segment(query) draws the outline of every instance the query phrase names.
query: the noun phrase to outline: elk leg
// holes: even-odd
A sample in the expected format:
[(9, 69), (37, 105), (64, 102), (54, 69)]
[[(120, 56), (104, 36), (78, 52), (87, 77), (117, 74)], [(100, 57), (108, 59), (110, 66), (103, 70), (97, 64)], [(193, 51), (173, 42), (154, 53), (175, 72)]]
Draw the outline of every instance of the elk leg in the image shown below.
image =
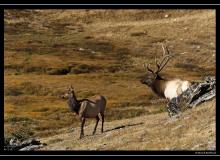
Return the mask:
[(81, 139), (84, 135), (84, 129), (85, 119), (86, 118), (82, 117), (81, 129), (80, 138)]
[(99, 116), (97, 114), (96, 118), (96, 122), (95, 127), (93, 132), (93, 136), (95, 134), (96, 130), (99, 120)]
[(101, 132), (103, 133), (104, 120), (104, 114), (103, 113), (101, 114), (102, 120), (102, 125)]

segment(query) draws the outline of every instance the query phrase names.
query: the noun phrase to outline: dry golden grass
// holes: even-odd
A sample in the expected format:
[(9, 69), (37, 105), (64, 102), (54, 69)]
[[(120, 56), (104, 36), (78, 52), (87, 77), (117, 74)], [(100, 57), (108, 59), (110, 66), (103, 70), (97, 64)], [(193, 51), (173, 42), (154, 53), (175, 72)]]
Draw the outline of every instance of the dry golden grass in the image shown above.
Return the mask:
[(93, 130), (94, 124), (85, 127), (85, 137), (80, 140), (78, 139), (80, 130), (80, 126), (71, 130), (67, 128), (64, 133), (49, 137), (50, 138), (41, 138), (42, 141), (49, 145), (40, 150), (143, 150), (147, 151), (152, 150), (215, 150), (216, 144), (216, 136), (215, 113), (216, 115), (215, 106), (215, 99), (185, 112), (177, 119), (174, 118), (170, 119), (167, 115), (167, 113), (161, 113), (152, 115), (142, 116), (139, 117), (113, 121), (105, 123), (105, 131), (102, 135), (100, 132), (100, 125), (97, 129), (97, 134), (93, 136), (91, 135)]
[[(215, 75), (215, 10), (209, 10), (89, 10), (5, 10), (4, 57), (5, 70), (4, 75), (4, 87), (5, 99), (4, 103), (5, 123), (5, 137), (9, 137), (18, 132), (25, 131), (25, 136), (48, 137), (64, 132), (69, 126), (76, 127), (80, 124), (77, 116), (69, 111), (65, 100), (60, 99), (59, 96), (64, 93), (69, 85), (73, 85), (79, 98), (86, 98), (95, 94), (103, 94), (107, 99), (106, 121), (110, 124), (116, 124), (126, 118), (128, 119), (145, 115), (156, 116), (160, 113), (165, 111), (165, 101), (161, 100), (148, 88), (139, 82), (140, 78), (144, 73), (143, 62), (153, 65), (155, 57), (159, 58), (162, 53), (160, 43), (166, 43), (172, 52), (177, 53), (176, 57), (171, 60), (162, 74), (168, 78), (176, 77), (193, 81), (202, 79), (207, 75)], [(139, 149), (149, 148), (149, 146), (143, 145), (141, 141), (136, 139), (133, 145)], [(151, 148), (165, 149), (165, 142), (153, 145)], [(158, 132), (152, 128), (144, 134)], [(91, 119), (86, 125), (93, 123)], [(115, 149), (114, 145), (107, 149)], [(192, 147), (187, 145), (182, 148)], [(175, 144), (180, 141), (176, 139)], [(63, 69), (68, 71), (63, 73)], [(124, 143), (126, 138), (122, 138)], [(122, 143), (120, 148), (124, 148)], [(62, 140), (53, 140), (54, 142)], [(168, 17), (164, 18), (167, 13)]]

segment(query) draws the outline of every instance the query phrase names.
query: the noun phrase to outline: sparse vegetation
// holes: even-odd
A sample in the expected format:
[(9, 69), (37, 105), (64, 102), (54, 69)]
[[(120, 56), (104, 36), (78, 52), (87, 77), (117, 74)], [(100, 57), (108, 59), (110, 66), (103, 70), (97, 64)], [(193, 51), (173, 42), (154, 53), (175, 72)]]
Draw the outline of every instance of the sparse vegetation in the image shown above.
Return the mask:
[(32, 135), (33, 137), (33, 132), (28, 128), (21, 128), (17, 130), (15, 130), (15, 131), (11, 133), (11, 135), (5, 137), (5, 142), (8, 143), (10, 139), (14, 138), (18, 140), (23, 141), (29, 138), (31, 138)]

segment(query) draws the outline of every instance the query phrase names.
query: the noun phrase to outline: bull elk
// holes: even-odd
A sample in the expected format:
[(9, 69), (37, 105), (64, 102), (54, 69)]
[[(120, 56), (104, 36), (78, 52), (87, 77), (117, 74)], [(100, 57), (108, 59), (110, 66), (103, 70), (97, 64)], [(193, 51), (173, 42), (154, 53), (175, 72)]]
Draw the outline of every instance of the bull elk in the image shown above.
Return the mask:
[(167, 47), (162, 45), (163, 52), (163, 56), (161, 61), (159, 63), (156, 59), (156, 65), (157, 69), (155, 71), (150, 68), (149, 63), (148, 65), (144, 64), (144, 65), (147, 70), (147, 75), (142, 78), (140, 82), (143, 84), (145, 84), (152, 89), (152, 91), (158, 95), (159, 96), (165, 98), (169, 101), (173, 98), (177, 97), (179, 95), (187, 89), (191, 84), (191, 82), (179, 79), (175, 79), (169, 80), (166, 79), (161, 77), (159, 73), (160, 73), (169, 61), (170, 60), (172, 56), (169, 51)]
[(102, 119), (102, 124), (101, 131), (103, 134), (104, 117), (104, 113), (106, 106), (106, 101), (105, 97), (100, 95), (96, 95), (87, 99), (77, 100), (76, 96), (75, 95), (74, 89), (72, 86), (68, 89), (68, 93), (60, 97), (64, 98), (68, 98), (68, 106), (70, 107), (71, 111), (75, 112), (79, 117), (79, 118), (81, 121), (81, 127), (80, 140), (84, 135), (84, 126), (86, 118), (96, 118), (96, 123), (94, 128), (93, 135), (95, 134), (96, 130), (99, 120), (99, 115), (100, 115)]

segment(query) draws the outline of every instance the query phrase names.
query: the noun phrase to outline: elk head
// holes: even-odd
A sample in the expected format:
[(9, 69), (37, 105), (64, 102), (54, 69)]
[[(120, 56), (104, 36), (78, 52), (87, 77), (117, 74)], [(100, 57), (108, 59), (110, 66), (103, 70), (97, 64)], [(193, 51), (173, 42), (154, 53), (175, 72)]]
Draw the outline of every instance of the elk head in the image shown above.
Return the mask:
[(68, 89), (67, 93), (64, 94), (60, 96), (60, 97), (64, 99), (73, 98), (74, 97), (75, 99), (75, 95), (74, 88), (73, 89), (72, 84)]
[(154, 85), (156, 80), (164, 80), (159, 74), (166, 65), (172, 56), (171, 56), (167, 47), (165, 47), (162, 45), (163, 52), (163, 56), (161, 61), (159, 63), (158, 60), (155, 60), (157, 68), (155, 71), (151, 69), (149, 63), (148, 65), (144, 64), (145, 69), (146, 67), (147, 73), (140, 81), (142, 84), (145, 84), (150, 87), (154, 87), (152, 86)]

